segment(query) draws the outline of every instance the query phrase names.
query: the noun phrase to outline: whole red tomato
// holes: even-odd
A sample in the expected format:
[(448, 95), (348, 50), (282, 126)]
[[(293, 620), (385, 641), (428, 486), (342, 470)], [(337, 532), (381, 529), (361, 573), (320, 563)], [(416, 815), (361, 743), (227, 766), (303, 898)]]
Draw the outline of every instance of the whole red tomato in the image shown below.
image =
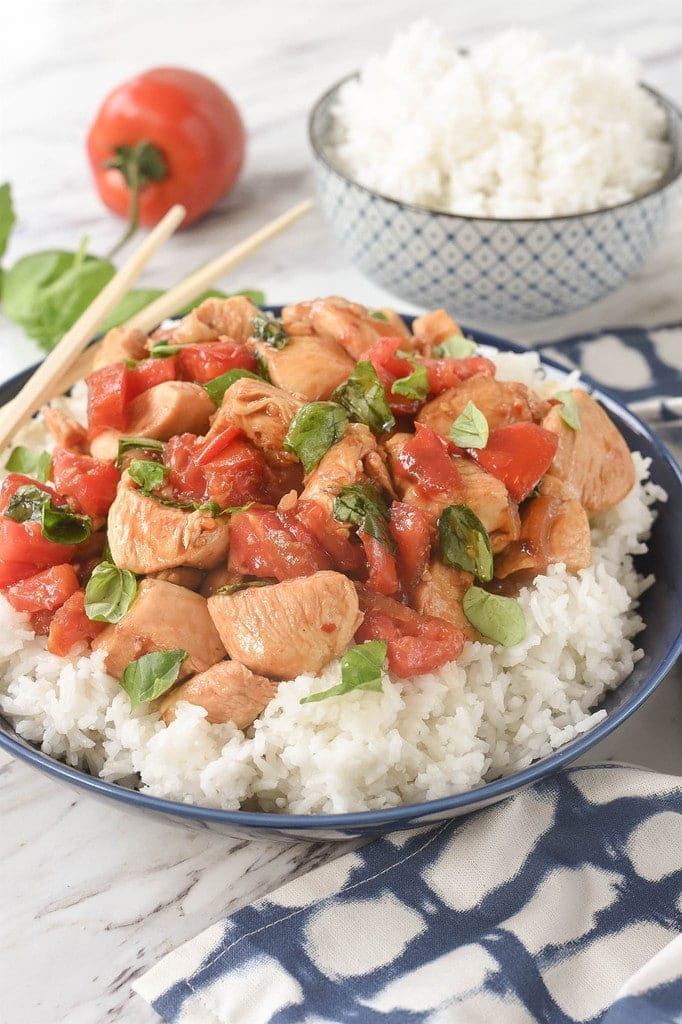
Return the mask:
[(187, 211), (184, 225), (192, 223), (208, 211), (236, 182), (244, 160), (245, 134), (242, 120), (233, 102), (217, 84), (202, 74), (179, 68), (163, 67), (150, 70), (116, 87), (105, 99), (88, 133), (87, 150), (97, 189), (105, 205), (114, 212), (129, 219), (133, 230), (138, 221), (146, 226), (156, 224), (173, 204), (182, 203)]

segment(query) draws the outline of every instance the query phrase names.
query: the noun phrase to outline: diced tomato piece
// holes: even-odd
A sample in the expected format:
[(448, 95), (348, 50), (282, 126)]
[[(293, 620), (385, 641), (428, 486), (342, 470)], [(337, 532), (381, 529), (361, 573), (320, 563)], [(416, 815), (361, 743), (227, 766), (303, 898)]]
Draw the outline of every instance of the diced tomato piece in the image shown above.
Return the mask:
[(436, 617), (421, 615), (391, 598), (376, 594), (364, 593), (360, 595), (360, 603), (364, 613), (364, 620), (354, 636), (358, 642), (376, 639), (386, 640), (389, 670), (402, 678), (433, 671), (458, 657), (462, 650), (465, 638), (461, 630), (445, 620)]
[(311, 500), (303, 500), (298, 503), (297, 508), (298, 517), (307, 527), (322, 548), (326, 551), (337, 568), (356, 578), (365, 578), (367, 571), (366, 558), (363, 548), (351, 540), (342, 525), (332, 518), (327, 510), (318, 502)]
[(0, 589), (4, 589), (11, 585), (32, 575), (35, 573), (36, 567), (33, 563), (24, 562), (0, 561)]
[(42, 483), (26, 475), (15, 473), (10, 473), (2, 482), (0, 489), (0, 511), (3, 512), (7, 509), (10, 500), (21, 487), (28, 486), (34, 487), (39, 489), (50, 495), (57, 504), (64, 504), (53, 487), (48, 484)]
[(252, 352), (243, 345), (237, 345), (231, 342), (215, 342), (183, 346), (177, 354), (179, 376), (183, 379), (204, 384), (233, 369), (239, 368), (255, 372), (257, 368), (257, 362)]
[(106, 623), (93, 621), (88, 618), (84, 609), (84, 591), (80, 589), (73, 593), (61, 607), (57, 610), (52, 618), (49, 628), (47, 647), (49, 651), (57, 656), (64, 657), (71, 651), (76, 644), (84, 642), (89, 644), (106, 627)]
[(6, 598), (17, 611), (33, 612), (42, 611), (55, 611), (80, 587), (75, 572), (71, 564), (62, 564), (47, 569), (12, 585), (6, 590)]
[(387, 337), (376, 342), (361, 354), (360, 360), (369, 360), (374, 367), (380, 382), (384, 387), (389, 405), (393, 413), (397, 415), (414, 415), (423, 403), (418, 400), (392, 393), (391, 388), (397, 379), (405, 377), (412, 373), (413, 367), (409, 360), (396, 354), (404, 340), (393, 337)]
[(295, 513), (280, 512), (262, 507), (253, 507), (234, 516), (231, 523), (230, 540), (229, 569), (235, 573), (263, 578), (273, 577), (280, 581), (308, 575), (320, 570), (333, 568), (329, 557)]
[(558, 444), (557, 435), (531, 422), (524, 421), (504, 425), (491, 431), (485, 448), (468, 450), (471, 457), (485, 470), (504, 483), (511, 496), (518, 502), (523, 501), (533, 490), (549, 468), (555, 456)]
[(421, 358), (417, 360), (426, 366), (430, 390), (435, 396), (448, 389), (456, 386), (462, 381), (476, 375), (495, 376), (495, 365), (489, 359), (479, 356), (473, 356), (462, 358)]
[(19, 523), (3, 515), (0, 515), (0, 561), (7, 563), (26, 563), (32, 566), (33, 571), (62, 563), (72, 558), (77, 549), (75, 545), (62, 544), (51, 541), (42, 536), (40, 523)]
[(243, 438), (236, 438), (230, 442), (227, 448), (202, 467), (206, 480), (208, 498), (223, 507), (238, 506), (254, 501), (270, 501), (273, 484), (273, 475), (261, 452)]
[(407, 503), (395, 501), (391, 505), (389, 527), (391, 534), (397, 545), (396, 559), (399, 573), (404, 589), (408, 594), (419, 583), (429, 562), (431, 542), (429, 520), (425, 512)]
[(377, 538), (373, 537), (362, 531), (358, 531), (358, 536), (365, 550), (369, 571), (367, 586), (368, 590), (381, 594), (390, 595), (397, 593), (399, 589), (399, 584), (396, 560), (392, 553)]
[(176, 356), (169, 356), (161, 358), (149, 358), (128, 369), (128, 382), (127, 401), (131, 401), (141, 393), (156, 385), (176, 379), (177, 373)]
[(110, 428), (125, 431), (127, 424), (126, 408), (129, 398), (129, 378), (130, 372), (124, 363), (114, 363), (94, 371), (86, 380), (88, 394), (87, 413), (89, 438), (94, 438), (105, 429)]
[(416, 433), (404, 446), (397, 458), (397, 468), (406, 478), (411, 480), (424, 496), (431, 496), (456, 487), (461, 483), (460, 475), (451, 456), (460, 450), (448, 439), (430, 428), (415, 422)]
[(241, 428), (234, 426), (230, 426), (215, 436), (199, 451), (195, 457), (195, 461), (197, 465), (202, 466), (209, 463), (226, 450), (242, 433)]
[(187, 433), (173, 436), (166, 445), (163, 459), (165, 464), (171, 471), (166, 481), (180, 500), (203, 501), (207, 498), (207, 481), (203, 470), (196, 461), (200, 447), (197, 436), (193, 434)]
[(115, 497), (120, 474), (112, 462), (108, 462), (64, 448), (56, 448), (52, 455), (52, 474), (55, 485), (60, 493), (73, 499), (80, 510), (87, 515), (95, 517), (106, 515)]

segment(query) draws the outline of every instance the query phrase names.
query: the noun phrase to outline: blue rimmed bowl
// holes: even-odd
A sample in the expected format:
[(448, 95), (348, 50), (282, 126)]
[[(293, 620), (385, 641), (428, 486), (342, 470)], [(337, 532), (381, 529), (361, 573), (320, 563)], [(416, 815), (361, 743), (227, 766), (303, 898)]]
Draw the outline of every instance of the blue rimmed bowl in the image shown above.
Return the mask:
[(677, 107), (655, 90), (645, 87), (664, 112), (672, 155), (668, 169), (655, 189), (630, 201), (588, 213), (527, 219), (464, 216), (408, 204), (364, 187), (345, 172), (334, 146), (334, 111), (341, 88), (356, 75), (348, 76), (335, 85), (316, 102), (309, 117), (309, 138), (313, 154), (316, 185), (323, 212), (347, 259), (366, 275), (403, 300), (427, 308), (444, 306), (465, 320), (529, 321), (575, 312), (607, 296), (635, 274), (657, 242), (666, 224), (672, 188), (682, 173), (682, 115)]
[[(583, 377), (623, 434), (630, 448), (636, 449), (651, 460), (651, 479), (667, 491), (669, 499), (655, 522), (647, 554), (636, 561), (640, 573), (656, 575), (656, 583), (642, 596), (640, 612), (648, 628), (636, 639), (644, 654), (630, 675), (599, 704), (608, 714), (595, 728), (529, 768), (470, 791), (431, 801), (378, 811), (328, 815), (293, 815), (240, 811), (222, 811), (157, 798), (101, 780), (51, 758), (18, 736), (10, 723), (0, 716), (0, 747), (52, 777), (103, 799), (116, 801), (123, 807), (197, 829), (208, 829), (241, 838), (280, 839), (287, 841), (345, 839), (413, 829), (460, 816), (501, 800), (525, 786), (546, 777), (576, 759), (615, 730), (644, 703), (674, 665), (682, 649), (682, 533), (678, 525), (682, 499), (682, 472), (662, 443), (646, 425), (605, 392)], [(524, 348), (479, 331), (466, 331), (474, 340), (506, 351), (523, 352)], [(15, 396), (33, 370), (29, 370), (0, 387), (0, 405)], [(549, 359), (542, 362), (552, 376), (565, 377), (565, 371)]]

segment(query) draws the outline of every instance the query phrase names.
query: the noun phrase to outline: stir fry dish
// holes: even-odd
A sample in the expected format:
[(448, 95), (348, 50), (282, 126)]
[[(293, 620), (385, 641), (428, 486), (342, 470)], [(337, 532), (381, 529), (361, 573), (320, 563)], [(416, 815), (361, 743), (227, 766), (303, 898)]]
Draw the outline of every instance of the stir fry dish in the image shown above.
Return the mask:
[(418, 317), (409, 328), (393, 310), (372, 310), (338, 297), (291, 304), (276, 318), (241, 297), (208, 300), (175, 325), (147, 336), (137, 330), (113, 329), (104, 339), (87, 383), (87, 423), (49, 406), (42, 411), (54, 450), (13, 449), (0, 491), (0, 590), (15, 609), (25, 612), (54, 655), (65, 656), (88, 648), (104, 651), (106, 668), (136, 703), (156, 700), (167, 724), (182, 700), (206, 708), (208, 721), (249, 728), (275, 694), (279, 683), (305, 673), (317, 675), (333, 660), (341, 658), (342, 683), (304, 700), (333, 699), (355, 689), (380, 689), (383, 668), (398, 679), (429, 673), (458, 658), (469, 639), (511, 646), (524, 639), (526, 624), (515, 594), (551, 564), (562, 562), (572, 574), (591, 565), (590, 517), (620, 502), (634, 485), (633, 459), (620, 433), (600, 406), (582, 388), (555, 392), (497, 378), (495, 363), (480, 353), (443, 309)]

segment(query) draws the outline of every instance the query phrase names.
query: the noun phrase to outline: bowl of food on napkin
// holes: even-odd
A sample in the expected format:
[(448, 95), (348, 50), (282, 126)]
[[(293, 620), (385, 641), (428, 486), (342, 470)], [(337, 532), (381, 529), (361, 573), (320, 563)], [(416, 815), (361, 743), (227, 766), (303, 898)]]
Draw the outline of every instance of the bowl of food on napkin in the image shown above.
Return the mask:
[(640, 82), (637, 64), (622, 54), (604, 58), (578, 48), (556, 49), (536, 33), (518, 30), (501, 33), (463, 53), (435, 26), (423, 20), (396, 37), (387, 52), (328, 89), (313, 107), (308, 124), (319, 200), (333, 233), (351, 263), (401, 299), (426, 308), (444, 304), (469, 321), (535, 320), (583, 309), (621, 286), (638, 271), (664, 230), (674, 184), (682, 171), (682, 118), (675, 104)]

